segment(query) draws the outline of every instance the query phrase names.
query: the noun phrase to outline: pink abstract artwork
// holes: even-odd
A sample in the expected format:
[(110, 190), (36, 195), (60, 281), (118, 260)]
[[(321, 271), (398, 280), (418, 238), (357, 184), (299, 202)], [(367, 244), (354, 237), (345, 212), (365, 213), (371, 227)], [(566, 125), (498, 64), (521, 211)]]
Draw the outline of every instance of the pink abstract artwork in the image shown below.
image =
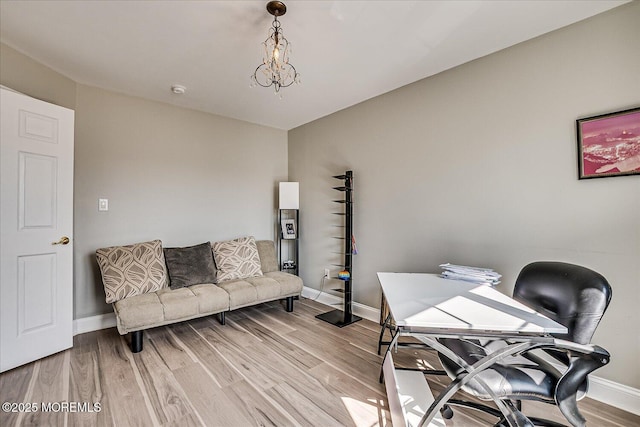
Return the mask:
[(640, 173), (640, 108), (606, 115), (578, 120), (578, 135), (580, 171), (580, 178), (587, 178), (605, 176), (627, 175)]

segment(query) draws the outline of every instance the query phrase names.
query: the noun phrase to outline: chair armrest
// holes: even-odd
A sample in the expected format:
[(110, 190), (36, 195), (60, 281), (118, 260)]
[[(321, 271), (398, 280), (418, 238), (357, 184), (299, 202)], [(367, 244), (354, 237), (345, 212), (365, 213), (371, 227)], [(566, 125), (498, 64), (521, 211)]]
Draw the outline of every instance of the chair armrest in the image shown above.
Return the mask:
[[(597, 345), (591, 344), (579, 344), (571, 341), (560, 339), (554, 339), (552, 343), (541, 347), (546, 348), (564, 350), (568, 351), (569, 356), (584, 355), (592, 355), (595, 357), (599, 356), (603, 358), (609, 359), (610, 355), (607, 350)], [(605, 363), (604, 364), (608, 363), (608, 359)]]
[(560, 410), (568, 421), (574, 426), (584, 426), (586, 421), (579, 411), (577, 405), (577, 393), (580, 386), (586, 381), (589, 374), (599, 368), (609, 363), (610, 359), (610, 355), (608, 351), (599, 346), (590, 344), (586, 345), (574, 343), (570, 341), (557, 339), (552, 345), (544, 346), (546, 348), (565, 351), (569, 357), (569, 364), (566, 370), (557, 383), (554, 395), (556, 403)]

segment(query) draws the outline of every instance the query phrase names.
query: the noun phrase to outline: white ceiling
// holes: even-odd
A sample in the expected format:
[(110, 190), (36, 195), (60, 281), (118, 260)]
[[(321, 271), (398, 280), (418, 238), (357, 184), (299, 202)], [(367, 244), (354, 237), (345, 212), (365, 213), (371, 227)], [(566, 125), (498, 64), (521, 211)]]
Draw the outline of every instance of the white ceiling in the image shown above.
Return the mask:
[[(80, 83), (287, 130), (426, 77), (613, 8), (628, 1), (533, 0), (503, 1), (285, 1), (288, 11), (280, 20), (286, 37), (294, 45), (290, 61), (301, 74), (302, 84), (282, 89), (283, 99), (274, 96), (273, 88), (250, 87), (250, 75), (262, 59), (261, 43), (266, 37), (273, 17), (266, 12), (266, 1), (24, 1), (0, 0), (0, 39), (6, 44)], [(177, 83), (187, 87), (186, 95), (171, 94), (170, 86)]]

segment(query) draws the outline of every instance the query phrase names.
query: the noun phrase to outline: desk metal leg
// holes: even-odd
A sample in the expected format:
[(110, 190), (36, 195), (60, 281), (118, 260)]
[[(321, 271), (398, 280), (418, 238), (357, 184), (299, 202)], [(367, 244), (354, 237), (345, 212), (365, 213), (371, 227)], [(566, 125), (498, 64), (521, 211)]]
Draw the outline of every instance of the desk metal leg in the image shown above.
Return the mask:
[[(420, 339), (424, 342), (456, 363), (468, 372), (466, 374), (462, 374), (452, 381), (449, 385), (434, 401), (420, 421), (419, 426), (428, 425), (436, 414), (455, 393), (478, 374), (488, 368), (496, 362), (504, 358), (538, 346), (538, 343), (526, 342), (520, 342), (509, 345), (492, 353), (471, 366), (453, 352), (433, 338), (426, 336), (421, 336)], [(513, 427), (533, 427), (531, 421), (513, 407), (513, 405), (509, 405), (503, 400), (499, 399), (493, 390), (486, 385), (480, 378), (475, 378), (485, 389), (492, 398), (504, 416), (508, 424)]]
[(399, 329), (395, 329), (395, 334), (393, 334), (386, 351), (385, 352), (381, 366), (379, 381), (381, 383), (383, 382), (384, 374), (383, 369), (384, 363), (387, 357), (387, 356), (391, 350), (397, 343), (400, 333)]
[(384, 333), (387, 328), (389, 328), (390, 321), (392, 316), (391, 317), (391, 313), (389, 313), (385, 319), (382, 326), (378, 342), (378, 346), (377, 353), (379, 356), (381, 351), (381, 346), (384, 344), (389, 344), (389, 342), (383, 342)]

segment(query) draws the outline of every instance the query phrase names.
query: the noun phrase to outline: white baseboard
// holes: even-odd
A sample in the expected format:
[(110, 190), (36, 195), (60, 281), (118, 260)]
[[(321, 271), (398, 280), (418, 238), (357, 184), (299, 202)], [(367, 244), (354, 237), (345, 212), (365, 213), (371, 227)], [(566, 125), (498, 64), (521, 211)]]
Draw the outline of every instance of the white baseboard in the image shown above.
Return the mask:
[(73, 322), (73, 336), (80, 334), (114, 327), (116, 326), (116, 319), (114, 313), (106, 313), (108, 314), (96, 315), (94, 316), (76, 319)]
[[(640, 390), (602, 378), (590, 374), (589, 379), (589, 388), (587, 396), (593, 399), (640, 416)], [(341, 308), (337, 304), (342, 302), (342, 298), (325, 292), (320, 292), (315, 289), (304, 287), (302, 293), (304, 297), (316, 300), (321, 303), (334, 306)], [(380, 310), (369, 306), (354, 302), (352, 306), (354, 314), (375, 322), (379, 322)]]
[(640, 390), (629, 386), (614, 382), (610, 380), (591, 375), (589, 377), (589, 388), (587, 396), (591, 398), (634, 414), (640, 416)]
[[(591, 375), (588, 397), (640, 416), (640, 390), (596, 376)], [(74, 336), (80, 334), (117, 326), (114, 313), (109, 313), (73, 320), (73, 326)], [(336, 308), (341, 308), (342, 297), (322, 292), (311, 288), (303, 287), (302, 296)], [(361, 317), (379, 323), (380, 310), (354, 301), (352, 305), (353, 313)]]

